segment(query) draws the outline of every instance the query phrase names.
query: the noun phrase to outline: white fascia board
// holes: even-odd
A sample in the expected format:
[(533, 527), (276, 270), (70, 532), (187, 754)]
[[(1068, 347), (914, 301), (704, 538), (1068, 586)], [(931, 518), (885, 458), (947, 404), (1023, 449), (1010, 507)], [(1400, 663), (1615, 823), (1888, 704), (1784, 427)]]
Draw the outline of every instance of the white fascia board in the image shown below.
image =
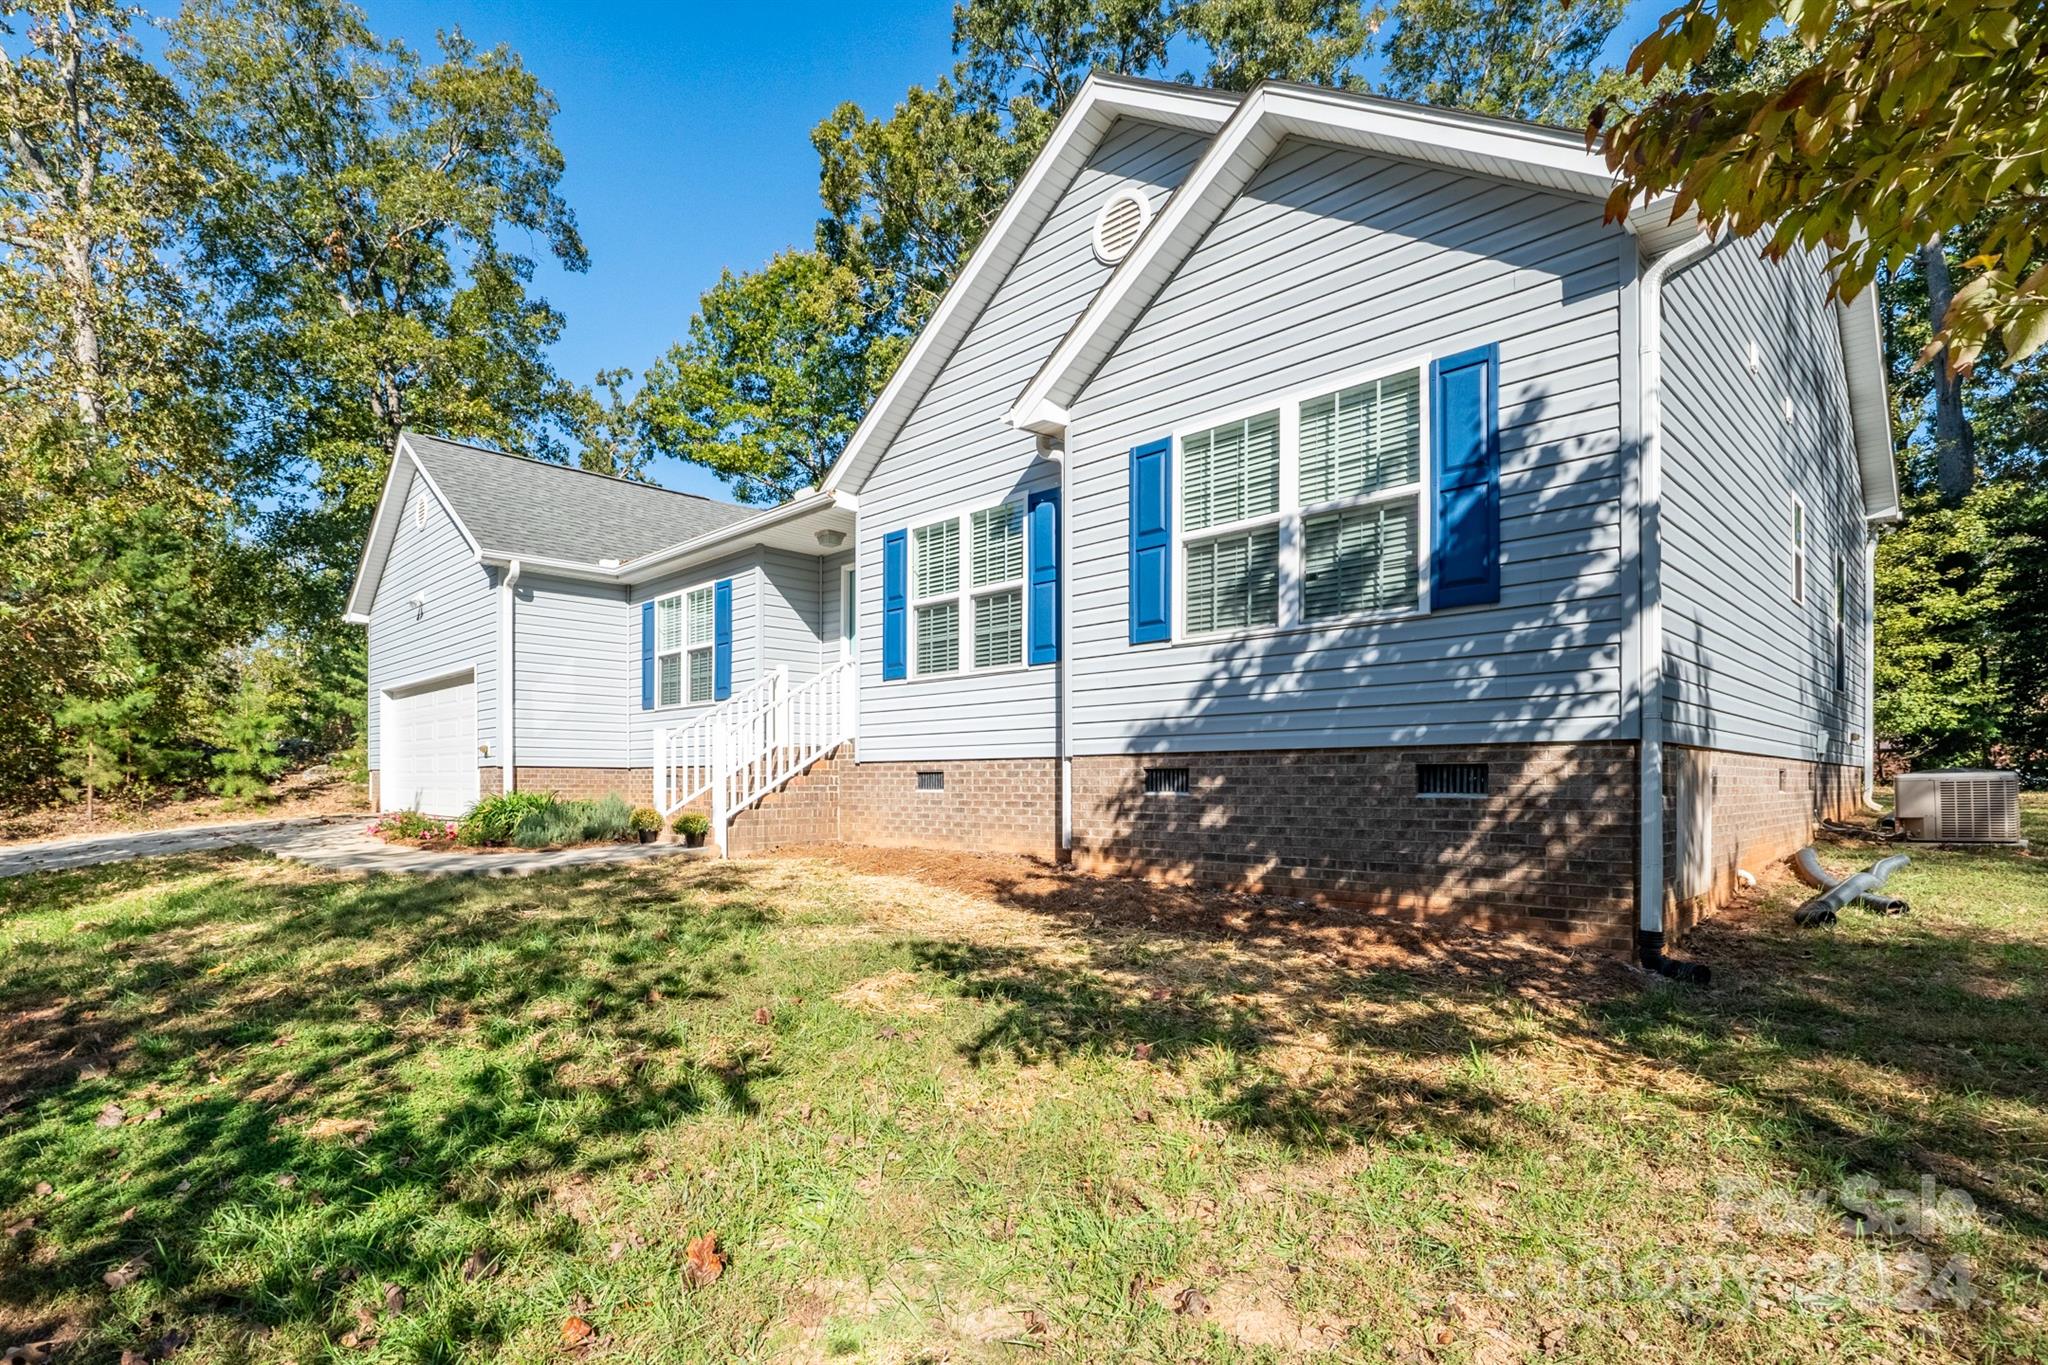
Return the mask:
[(1239, 101), (1229, 94), (1091, 74), (922, 329), (876, 402), (872, 405), (821, 485), (822, 492), (857, 491), (880, 451), (964, 337), (1072, 179), (1118, 117), (1127, 116), (1209, 131), (1222, 127)]
[(1286, 137), (1302, 137), (1475, 174), (1530, 183), (1546, 190), (1604, 200), (1614, 182), (1603, 160), (1569, 132), (1320, 88), (1266, 83), (1254, 89), (1015, 402), (1006, 420), (1022, 429), (1045, 432), (1063, 428), (1065, 412), (1115, 344)]
[(614, 569), (597, 571), (616, 581), (638, 582), (655, 574), (689, 566), (745, 546), (765, 532), (817, 514), (837, 511), (857, 515), (858, 502), (852, 495), (819, 488), (744, 521), (731, 524), (710, 535), (635, 558)]

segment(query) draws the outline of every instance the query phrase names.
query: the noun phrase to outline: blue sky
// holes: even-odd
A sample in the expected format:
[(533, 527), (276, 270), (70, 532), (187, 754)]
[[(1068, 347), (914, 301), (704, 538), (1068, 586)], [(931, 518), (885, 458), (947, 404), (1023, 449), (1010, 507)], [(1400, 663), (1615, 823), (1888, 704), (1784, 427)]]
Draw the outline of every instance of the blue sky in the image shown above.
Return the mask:
[[(778, 4), (638, 3), (634, 0), (437, 0), (429, 5), (392, 0), (362, 0), (376, 30), (430, 53), (437, 28), (458, 27), (479, 45), (510, 44), (560, 101), (556, 132), (567, 166), (563, 187), (591, 254), (589, 272), (572, 276), (544, 262), (537, 286), (568, 318), (554, 357), (563, 374), (582, 383), (611, 365), (642, 371), (682, 334), (699, 298), (724, 269), (750, 270), (783, 248), (808, 245), (819, 209), (811, 129), (842, 101), (853, 100), (872, 113), (890, 109), (910, 85), (929, 82), (951, 66), (951, 0), (799, 0)], [(725, 498), (724, 485), (702, 468), (665, 460), (651, 473), (667, 486)], [(1617, 62), (1659, 11), (1652, 0), (1635, 0), (1608, 56)]]
[[(568, 318), (555, 358), (564, 375), (584, 383), (610, 365), (642, 371), (682, 334), (700, 296), (724, 269), (749, 270), (787, 246), (808, 246), (819, 207), (811, 128), (848, 98), (873, 112), (891, 107), (911, 84), (928, 82), (950, 67), (951, 8), (947, 0), (858, 0), (854, 3), (641, 4), (629, 0), (552, 4), (499, 0), (437, 0), (433, 5), (368, 0), (373, 29), (430, 52), (436, 29), (458, 26), (479, 45), (509, 44), (554, 93), (561, 107), (555, 130), (567, 164), (563, 187), (591, 254), (590, 270), (579, 276), (544, 267), (537, 286)], [(652, 473), (668, 486), (725, 497), (724, 485), (702, 468), (666, 460)]]

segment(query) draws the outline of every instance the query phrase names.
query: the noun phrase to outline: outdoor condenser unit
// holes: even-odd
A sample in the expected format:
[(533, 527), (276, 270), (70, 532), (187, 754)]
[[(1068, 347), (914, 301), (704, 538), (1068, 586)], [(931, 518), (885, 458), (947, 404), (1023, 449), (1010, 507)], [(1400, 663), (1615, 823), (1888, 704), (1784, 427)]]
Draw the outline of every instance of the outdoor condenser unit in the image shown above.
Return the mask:
[(1896, 778), (1896, 817), (1899, 828), (1910, 842), (2021, 844), (2018, 802), (2019, 774), (2007, 771), (1958, 769), (1903, 773)]

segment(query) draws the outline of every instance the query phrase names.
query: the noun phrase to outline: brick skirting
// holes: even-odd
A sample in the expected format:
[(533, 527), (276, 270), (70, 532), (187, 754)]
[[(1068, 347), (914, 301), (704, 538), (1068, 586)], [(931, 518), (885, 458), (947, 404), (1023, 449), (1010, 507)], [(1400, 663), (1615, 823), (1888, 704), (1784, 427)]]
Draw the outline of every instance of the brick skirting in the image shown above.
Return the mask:
[(652, 793), (652, 774), (650, 769), (579, 767), (535, 767), (519, 766), (515, 768), (516, 788), (522, 791), (552, 792), (564, 798), (593, 799), (615, 794), (635, 806), (649, 805)]
[[(1074, 765), (1075, 860), (1082, 866), (1365, 907), (1406, 919), (1521, 931), (1626, 951), (1634, 923), (1635, 746), (1624, 742), (1579, 744), (1301, 750), (1075, 758)], [(1476, 764), (1486, 766), (1485, 793), (1477, 796), (1419, 795), (1419, 764)], [(1186, 768), (1187, 794), (1146, 794), (1147, 768)]]
[[(1664, 778), (1667, 923), (1674, 938), (1726, 902), (1736, 889), (1738, 869), (1760, 874), (1767, 866), (1793, 854), (1812, 840), (1816, 818), (1849, 819), (1861, 810), (1862, 768), (1669, 745), (1665, 751)], [(1706, 847), (1695, 851), (1692, 835), (1682, 829), (1690, 821), (1701, 821)], [(1687, 859), (1697, 852), (1700, 864), (1689, 868)]]
[[(839, 769), (839, 837), (851, 843), (890, 847), (927, 847), (1058, 857), (1058, 768), (1056, 759), (1009, 759), (913, 762), (847, 762)], [(938, 789), (920, 789), (920, 773), (940, 774)]]

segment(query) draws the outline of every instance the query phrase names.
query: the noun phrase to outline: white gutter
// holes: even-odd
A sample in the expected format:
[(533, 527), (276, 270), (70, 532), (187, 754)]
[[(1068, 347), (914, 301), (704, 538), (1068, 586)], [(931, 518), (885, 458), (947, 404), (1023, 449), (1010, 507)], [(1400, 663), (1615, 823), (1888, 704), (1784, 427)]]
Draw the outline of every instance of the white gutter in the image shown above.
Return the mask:
[[(1640, 427), (1638, 560), (1640, 582), (1638, 636), (1640, 657), (1637, 689), (1639, 724), (1638, 955), (1644, 965), (1661, 971), (1664, 934), (1663, 669), (1663, 615), (1661, 585), (1661, 498), (1662, 494), (1661, 385), (1663, 287), (1674, 274), (1710, 254), (1717, 241), (1703, 234), (1655, 260), (1643, 274), (1639, 288), (1639, 415)], [(1704, 975), (1698, 964), (1675, 964), (1689, 967)]]
[(522, 570), (521, 559), (510, 558), (500, 577), (500, 676), (499, 699), (501, 788), (504, 793), (515, 791), (515, 723), (514, 719), (515, 677), (515, 627), (514, 616), (517, 584)]

